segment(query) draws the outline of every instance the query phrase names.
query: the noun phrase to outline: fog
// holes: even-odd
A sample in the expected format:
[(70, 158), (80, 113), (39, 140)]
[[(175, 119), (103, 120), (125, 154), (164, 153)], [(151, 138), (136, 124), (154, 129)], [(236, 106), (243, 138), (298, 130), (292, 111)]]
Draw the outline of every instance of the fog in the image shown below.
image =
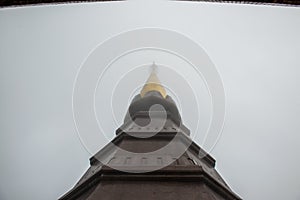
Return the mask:
[[(191, 39), (204, 50), (218, 71), (223, 83), (226, 99), (225, 103), (226, 111), (225, 124), (220, 138), (215, 147), (208, 152), (217, 160), (216, 168), (231, 188), (244, 199), (250, 200), (263, 199), (300, 199), (299, 167), (300, 125), (299, 121), (300, 111), (300, 61), (299, 57), (300, 47), (300, 8), (292, 7), (190, 2), (142, 1), (125, 2), (48, 5), (29, 7), (0, 9), (0, 90), (1, 94), (0, 105), (0, 199), (5, 200), (57, 199), (73, 187), (89, 166), (89, 158), (92, 152), (102, 147), (114, 136), (114, 132), (121, 124), (128, 105), (133, 97), (139, 90), (149, 73), (148, 67), (154, 60), (159, 67), (158, 74), (162, 82), (169, 88), (168, 92), (175, 100), (181, 112), (184, 124), (191, 129), (195, 142), (207, 148), (203, 142), (204, 132), (208, 128), (212, 110), (209, 106), (210, 99), (203, 80), (191, 73), (184, 75), (184, 69), (191, 69), (183, 61), (168, 54), (155, 51), (146, 51), (134, 53), (112, 65), (112, 71), (106, 77), (107, 81), (119, 80), (115, 85), (108, 83), (98, 87), (96, 97), (97, 114), (105, 125), (103, 134), (86, 147), (78, 135), (74, 122), (72, 108), (72, 95), (74, 83), (79, 69), (84, 63), (92, 51), (105, 41), (115, 35), (135, 29), (152, 27), (175, 31)], [(179, 78), (190, 83), (191, 90), (186, 90)], [(122, 76), (131, 66), (140, 67), (123, 77)], [(111, 91), (115, 87), (111, 102), (105, 98)], [(199, 119), (199, 130), (196, 130), (197, 123), (195, 118)], [(112, 106), (113, 110), (101, 110)], [(193, 87), (197, 97), (192, 96)]]

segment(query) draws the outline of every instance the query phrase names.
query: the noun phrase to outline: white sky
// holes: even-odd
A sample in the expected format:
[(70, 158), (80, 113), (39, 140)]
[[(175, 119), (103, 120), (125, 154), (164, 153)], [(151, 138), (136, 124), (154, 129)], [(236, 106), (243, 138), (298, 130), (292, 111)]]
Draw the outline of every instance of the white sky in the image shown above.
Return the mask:
[[(217, 169), (232, 189), (244, 199), (250, 200), (265, 199), (289, 199), (293, 200), (300, 199), (300, 171), (299, 151), (300, 139), (300, 95), (299, 91), (300, 79), (300, 61), (299, 57), (300, 47), (300, 8), (291, 7), (181, 2), (133, 1), (129, 2), (97, 3), (0, 9), (0, 90), (1, 94), (0, 107), (0, 199), (6, 200), (25, 199), (56, 199), (70, 189), (88, 168), (90, 155), (82, 145), (76, 133), (73, 121), (71, 100), (73, 83), (78, 69), (91, 50), (108, 38), (121, 32), (144, 27), (155, 27), (172, 30), (188, 36), (200, 45), (209, 56), (222, 77), (226, 94), (226, 120), (221, 139), (211, 154), (217, 161)], [(124, 99), (116, 93), (115, 111), (118, 123), (122, 120), (130, 94), (126, 92)], [(186, 106), (184, 103), (188, 98), (181, 97), (182, 116), (185, 124), (193, 130), (195, 116), (188, 111), (195, 105)], [(207, 120), (209, 110), (200, 103), (200, 113), (204, 113), (203, 126)], [(107, 138), (112, 138), (117, 127), (108, 124)], [(150, 58), (139, 54), (139, 63), (148, 63)], [(99, 143), (99, 150), (106, 142), (104, 137)], [(196, 143), (201, 143), (201, 136), (195, 136)], [(137, 76), (138, 82), (143, 81), (147, 74), (143, 77)], [(162, 73), (162, 82), (169, 80)], [(167, 64), (178, 63), (174, 60)], [(131, 92), (137, 88), (128, 88)], [(121, 86), (117, 91), (123, 91)]]

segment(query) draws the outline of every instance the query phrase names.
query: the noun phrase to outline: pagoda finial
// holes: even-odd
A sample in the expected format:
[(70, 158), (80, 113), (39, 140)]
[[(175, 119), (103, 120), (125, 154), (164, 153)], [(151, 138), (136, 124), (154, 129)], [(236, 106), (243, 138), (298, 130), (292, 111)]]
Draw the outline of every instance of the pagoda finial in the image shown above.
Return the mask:
[(147, 81), (143, 87), (140, 93), (141, 96), (144, 97), (146, 93), (150, 92), (151, 91), (155, 91), (159, 92), (162, 96), (164, 99), (167, 96), (165, 88), (161, 85), (160, 81), (157, 76), (156, 71), (157, 73), (157, 66), (154, 61), (151, 67), (151, 73)]

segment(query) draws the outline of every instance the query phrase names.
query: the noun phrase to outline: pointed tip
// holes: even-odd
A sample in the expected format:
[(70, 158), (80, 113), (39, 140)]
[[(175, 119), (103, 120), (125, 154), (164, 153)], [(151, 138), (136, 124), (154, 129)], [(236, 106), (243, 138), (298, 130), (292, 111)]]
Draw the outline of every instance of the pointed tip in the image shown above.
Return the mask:
[(150, 66), (152, 70), (151, 69), (151, 73), (148, 79), (140, 93), (142, 97), (147, 93), (151, 91), (156, 91), (160, 93), (163, 97), (164, 99), (167, 96), (165, 88), (161, 85), (160, 81), (157, 76), (156, 71), (157, 73), (157, 66), (153, 60), (153, 64)]
[(151, 66), (150, 66), (152, 74), (153, 72), (156, 73), (157, 71), (157, 66), (155, 62), (154, 60)]

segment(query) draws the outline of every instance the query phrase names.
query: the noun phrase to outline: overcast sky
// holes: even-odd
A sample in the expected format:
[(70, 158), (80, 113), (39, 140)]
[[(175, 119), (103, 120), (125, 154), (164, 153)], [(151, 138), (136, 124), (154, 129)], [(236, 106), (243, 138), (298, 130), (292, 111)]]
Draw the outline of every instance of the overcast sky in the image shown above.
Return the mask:
[[(300, 79), (300, 8), (291, 7), (182, 2), (141, 2), (122, 2), (77, 4), (0, 9), (0, 124), (0, 200), (57, 199), (71, 188), (89, 167), (88, 159), (92, 155), (81, 142), (76, 132), (72, 111), (72, 96), (73, 84), (78, 70), (91, 51), (104, 41), (116, 34), (138, 28), (154, 27), (176, 31), (192, 39), (207, 53), (222, 78), (226, 96), (226, 119), (221, 138), (210, 154), (217, 160), (217, 170), (234, 191), (244, 199), (250, 200), (265, 199), (279, 200), (283, 199), (300, 200), (300, 162), (299, 158), (300, 142), (300, 95), (299, 91)], [(180, 108), (184, 123), (192, 130), (193, 137), (198, 144), (202, 144), (203, 133), (207, 128), (211, 109), (208, 105), (209, 97), (202, 80), (191, 76), (191, 88), (198, 88), (198, 100), (191, 96), (191, 91), (183, 90), (181, 82), (174, 83), (172, 77), (180, 81), (180, 71), (186, 65), (179, 59), (163, 53), (144, 51), (130, 55), (112, 66), (113, 70), (105, 78), (120, 79), (121, 74), (113, 74), (124, 65), (142, 66), (138, 70), (125, 76), (115, 88), (112, 105), (117, 119), (107, 118), (104, 136), (93, 144), (99, 149), (114, 136), (114, 131), (122, 122), (128, 104), (148, 75), (147, 67), (153, 60), (161, 64), (159, 78), (170, 88), (169, 92)], [(111, 103), (102, 100), (101, 94), (113, 90), (111, 83), (106, 88), (99, 87), (96, 96), (98, 113), (100, 117), (111, 115), (111, 111), (100, 111)], [(196, 127), (195, 116), (201, 120), (198, 132), (193, 131)], [(165, 69), (172, 69), (178, 72), (170, 76)], [(197, 103), (200, 111), (193, 112)]]

